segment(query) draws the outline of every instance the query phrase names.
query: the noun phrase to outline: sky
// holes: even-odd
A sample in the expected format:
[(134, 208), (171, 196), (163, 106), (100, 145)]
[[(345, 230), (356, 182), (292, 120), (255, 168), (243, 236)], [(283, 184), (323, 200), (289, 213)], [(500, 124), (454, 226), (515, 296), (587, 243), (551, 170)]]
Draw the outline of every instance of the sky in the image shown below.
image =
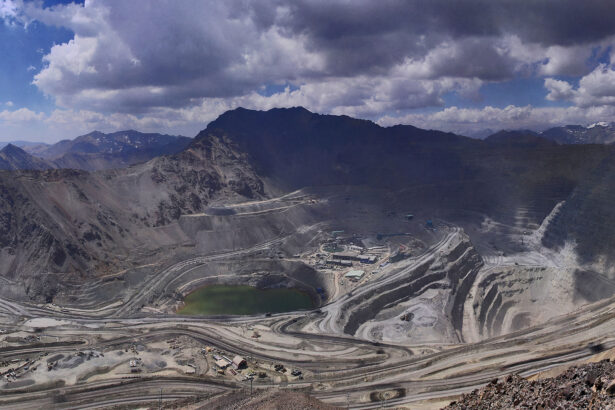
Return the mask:
[(615, 1), (597, 0), (261, 0), (129, 0), (46, 1), (0, 0), (0, 141), (21, 140), (52, 142), (98, 130), (106, 132), (128, 129), (193, 136), (224, 111), (238, 107), (263, 110), (278, 107), (302, 106), (314, 112), (367, 118), (384, 126), (406, 124), (470, 135), (489, 129), (544, 129), (555, 126), (615, 120)]

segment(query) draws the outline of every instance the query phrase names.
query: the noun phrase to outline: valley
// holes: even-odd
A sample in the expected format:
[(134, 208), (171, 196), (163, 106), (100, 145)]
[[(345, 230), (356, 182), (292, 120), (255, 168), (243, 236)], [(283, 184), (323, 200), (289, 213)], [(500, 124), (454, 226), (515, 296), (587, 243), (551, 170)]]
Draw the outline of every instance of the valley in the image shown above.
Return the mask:
[[(330, 405), (357, 408), (389, 406), (436, 408), (498, 377), (514, 373), (527, 376), (592, 357), (599, 350), (615, 349), (615, 280), (610, 265), (612, 239), (608, 209), (613, 151), (609, 146), (562, 145), (536, 140), (476, 141), (452, 134), (399, 126), (388, 128), (342, 116), (323, 116), (295, 107), (264, 112), (239, 109), (224, 114), (193, 140), (186, 150), (126, 168), (93, 172), (67, 170), (13, 171), (0, 174), (0, 259), (0, 406), (4, 408), (76, 408), (144, 405), (178, 407), (209, 403), (247, 389), (301, 391)], [(180, 311), (194, 291), (219, 288), (229, 290), (249, 286), (262, 293), (298, 291), (312, 302), (245, 315)], [(580, 220), (572, 215), (574, 209), (582, 209)]]
[[(155, 402), (161, 397), (165, 403), (192, 397), (203, 399), (246, 386), (245, 376), (240, 373), (235, 376), (228, 370), (221, 377), (214, 362), (214, 355), (230, 357), (237, 354), (247, 359), (248, 368), (257, 374), (253, 383), (257, 388), (308, 389), (314, 397), (342, 407), (349, 400), (355, 408), (379, 407), (385, 397), (389, 406), (430, 404), (429, 400), (451, 397), (482, 385), (501, 374), (516, 373), (527, 375), (592, 356), (589, 344), (599, 342), (605, 349), (614, 347), (612, 298), (577, 309), (561, 316), (561, 311), (540, 319), (539, 325), (492, 337), (468, 331), (454, 332), (459, 323), (450, 323), (449, 340), (444, 342), (437, 326), (417, 334), (423, 339), (405, 340), (399, 338), (399, 319), (390, 323), (392, 334), (388, 340), (376, 341), (372, 333), (359, 330), (354, 338), (340, 323), (339, 312), (359, 312), (347, 294), (326, 303), (319, 310), (268, 315), (201, 318), (157, 312), (147, 306), (133, 311), (144, 298), (138, 292), (129, 300), (89, 309), (20, 303), (3, 299), (0, 304), (5, 341), (0, 350), (0, 359), (16, 370), (17, 378), (3, 384), (2, 406), (8, 408), (51, 406), (62, 408), (82, 407), (86, 402), (104, 406)], [(374, 278), (356, 284), (350, 293), (359, 295), (384, 286), (391, 281), (439, 258), (463, 257), (459, 246), (467, 240), (457, 227), (438, 227), (445, 232), (431, 246), (396, 267), (394, 263)], [(238, 257), (257, 254), (272, 245), (264, 242), (252, 248), (210, 255), (207, 259), (187, 260), (157, 272), (145, 288), (160, 288), (207, 261), (230, 261)], [(430, 300), (433, 309), (436, 299), (427, 291), (417, 291), (421, 299)], [(480, 339), (468, 344), (459, 340), (459, 334), (467, 334)], [(431, 326), (419, 317), (418, 308), (412, 320), (416, 326)], [(275, 372), (274, 365), (280, 363), (289, 369), (287, 373)], [(478, 279), (468, 293), (475, 293), (481, 288)], [(301, 370), (301, 378), (290, 376), (290, 369)], [(476, 266), (480, 276), (493, 268)], [(136, 376), (129, 363), (136, 360), (139, 371)], [(465, 317), (463, 323), (481, 324)], [(382, 320), (378, 324), (387, 326), (389, 322)], [(171, 278), (166, 272), (176, 272)]]

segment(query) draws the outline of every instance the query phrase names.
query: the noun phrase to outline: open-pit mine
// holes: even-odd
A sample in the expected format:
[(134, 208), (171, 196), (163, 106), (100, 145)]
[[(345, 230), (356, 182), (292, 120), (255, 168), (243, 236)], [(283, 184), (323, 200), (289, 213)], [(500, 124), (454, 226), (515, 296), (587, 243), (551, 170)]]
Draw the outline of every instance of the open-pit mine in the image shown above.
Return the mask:
[(321, 116), (297, 107), (260, 112), (238, 109), (222, 115), (199, 134), (185, 151), (119, 170), (87, 171), (56, 170), (3, 172), (0, 176), (0, 403), (2, 409), (47, 408), (217, 408), (248, 403), (249, 396), (274, 391), (304, 393), (329, 405), (354, 408), (439, 408), (498, 377), (516, 374), (526, 377), (587, 359), (615, 345), (615, 271), (612, 267), (615, 219), (614, 200), (615, 149), (609, 146), (563, 146), (540, 140), (479, 141), (446, 133), (399, 126), (387, 128), (347, 117)]

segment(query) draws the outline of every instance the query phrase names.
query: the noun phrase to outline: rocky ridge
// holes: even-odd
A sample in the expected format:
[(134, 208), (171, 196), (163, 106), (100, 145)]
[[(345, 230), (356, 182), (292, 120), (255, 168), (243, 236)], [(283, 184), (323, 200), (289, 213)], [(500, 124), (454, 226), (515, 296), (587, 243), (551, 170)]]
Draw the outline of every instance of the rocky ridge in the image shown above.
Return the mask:
[(55, 168), (56, 166), (51, 162), (31, 155), (24, 150), (12, 144), (8, 144), (0, 150), (0, 170), (19, 170), (24, 169), (43, 170)]
[(163, 155), (172, 155), (181, 152), (191, 143), (192, 138), (153, 133), (143, 133), (132, 130), (127, 130), (107, 134), (97, 131), (69, 140), (63, 140), (55, 144), (33, 143), (18, 141), (6, 145), (0, 151), (0, 170), (42, 170), (55, 168), (89, 170), (89, 171), (122, 168), (147, 161)]
[[(178, 222), (182, 216), (204, 213), (208, 207), (276, 196), (302, 188), (361, 187), (380, 190), (408, 210), (425, 212), (460, 225), (469, 214), (480, 222), (486, 215), (501, 225), (514, 225), (521, 209), (525, 209), (523, 226), (537, 226), (562, 200), (581, 203), (591, 189), (579, 189), (600, 163), (612, 163), (615, 147), (591, 145), (559, 145), (531, 139), (522, 143), (497, 143), (474, 140), (448, 133), (424, 130), (409, 126), (381, 127), (371, 122), (343, 116), (318, 115), (300, 107), (263, 112), (238, 109), (223, 114), (196, 137), (186, 149), (174, 155), (158, 157), (129, 168), (94, 172), (67, 170), (0, 172), (0, 275), (11, 279), (56, 274), (69, 275), (80, 282), (151, 262), (155, 254), (158, 259), (176, 255), (179, 248), (192, 244), (194, 252), (195, 241)], [(582, 244), (578, 229), (554, 221), (547, 246), (558, 247), (562, 238)], [(587, 263), (611, 253), (610, 249), (593, 249), (588, 254)], [(484, 249), (473, 230), (466, 230), (478, 252)], [(391, 203), (378, 193), (379, 207), (390, 208)], [(449, 287), (457, 292), (457, 279), (451, 278)], [(348, 330), (352, 334), (358, 329), (352, 320)], [(569, 198), (574, 191), (579, 200)], [(443, 274), (433, 271), (433, 279)], [(200, 249), (212, 249), (199, 243)], [(458, 300), (450, 305), (462, 306)]]
[[(213, 200), (235, 200), (260, 198), (264, 193), (264, 186), (241, 154), (234, 150), (232, 146), (212, 137), (206, 142), (173, 156), (159, 157), (147, 163), (124, 169), (92, 173), (74, 170), (59, 170), (0, 172), (0, 275), (14, 280), (25, 281), (25, 292), (36, 299), (50, 300), (58, 283), (70, 279), (82, 281), (87, 277), (95, 277), (130, 266), (136, 257), (143, 259), (165, 247), (178, 246), (188, 240), (176, 223), (181, 214), (200, 212)], [(53, 286), (40, 286), (50, 274)]]
[(559, 127), (555, 127), (544, 131), (540, 133), (541, 136), (562, 144), (612, 144), (615, 140), (615, 123), (599, 122), (586, 127), (579, 125), (570, 125)]
[(495, 379), (485, 387), (464, 395), (458, 400), (444, 408), (449, 410), (482, 409), (610, 409), (615, 408), (615, 362), (605, 359), (600, 362), (571, 367), (556, 377), (539, 380), (528, 380), (518, 375), (510, 375), (502, 379)]

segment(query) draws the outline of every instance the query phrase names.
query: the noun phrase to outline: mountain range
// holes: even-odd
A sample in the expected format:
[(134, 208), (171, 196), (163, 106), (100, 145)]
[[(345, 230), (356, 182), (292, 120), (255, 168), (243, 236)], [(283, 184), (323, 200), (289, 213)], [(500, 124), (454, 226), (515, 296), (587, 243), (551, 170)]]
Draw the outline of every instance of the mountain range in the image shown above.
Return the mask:
[(72, 140), (63, 140), (52, 145), (19, 141), (6, 145), (3, 149), (3, 160), (0, 164), (0, 169), (10, 170), (21, 169), (39, 169), (60, 168), (90, 170), (98, 170), (116, 168), (122, 168), (140, 162), (144, 162), (161, 155), (173, 154), (181, 151), (190, 143), (191, 138), (152, 133), (143, 133), (132, 130), (126, 130), (107, 134), (96, 131), (76, 138)]
[(36, 170), (41, 170), (55, 168), (55, 164), (49, 161), (33, 156), (21, 148), (11, 143), (9, 143), (0, 150), (0, 170), (25, 170), (29, 169)]
[(615, 142), (615, 122), (608, 123), (604, 122), (599, 122), (586, 127), (575, 125), (569, 125), (561, 127), (557, 127), (546, 130), (539, 134), (542, 136), (562, 144), (610, 144)]
[[(68, 169), (99, 170), (125, 167), (138, 163), (147, 161), (158, 156), (175, 154), (187, 147), (191, 139), (186, 137), (152, 133), (143, 133), (133, 130), (127, 130), (107, 134), (96, 131), (78, 137), (72, 140), (68, 139), (51, 144), (23, 141), (13, 141), (4, 146), (0, 152), (0, 169), (5, 170), (40, 170), (54, 168)], [(551, 128), (541, 132), (526, 129), (520, 130), (502, 130), (495, 133), (491, 130), (486, 130), (472, 137), (499, 143), (527, 144), (550, 141), (560, 144), (610, 144), (615, 142), (615, 123), (600, 122), (589, 126), (571, 125)], [(395, 126), (403, 128), (412, 126)]]
[(569, 125), (550, 128), (541, 132), (534, 131), (525, 129), (521, 130), (504, 130), (494, 133), (479, 133), (472, 136), (482, 139), (494, 137), (495, 136), (499, 138), (505, 135), (512, 137), (538, 136), (555, 142), (561, 144), (611, 144), (615, 142), (615, 122), (599, 122), (588, 126), (576, 125)]
[[(556, 249), (569, 240), (576, 241), (584, 262), (607, 266), (615, 255), (609, 244), (615, 243), (615, 219), (607, 209), (615, 151), (612, 145), (560, 145), (536, 136), (522, 140), (502, 136), (478, 140), (438, 131), (429, 131), (410, 126), (381, 127), (371, 122), (343, 116), (319, 115), (302, 108), (263, 111), (240, 109), (226, 112), (195, 137), (184, 150), (121, 169), (96, 171), (58, 169), (0, 172), (0, 275), (25, 282), (24, 297), (49, 300), (64, 284), (91, 279), (122, 269), (151, 262), (153, 257), (190, 252), (191, 227), (180, 223), (182, 216), (202, 213), (215, 204), (262, 200), (295, 189), (346, 189), (336, 187), (362, 187), (378, 193), (375, 200), (396, 203), (461, 223), (483, 215), (503, 223), (515, 224), (521, 208), (527, 223), (537, 226), (562, 201), (582, 205), (584, 221), (572, 215), (573, 208), (564, 208), (548, 230), (545, 243)], [(604, 209), (608, 218), (599, 220), (595, 210)], [(113, 141), (108, 149), (124, 153)], [(591, 236), (600, 236), (601, 244), (595, 244)], [(15, 147), (8, 147), (9, 154), (15, 154)], [(47, 152), (61, 155), (61, 150)], [(86, 139), (97, 139), (97, 133)]]

